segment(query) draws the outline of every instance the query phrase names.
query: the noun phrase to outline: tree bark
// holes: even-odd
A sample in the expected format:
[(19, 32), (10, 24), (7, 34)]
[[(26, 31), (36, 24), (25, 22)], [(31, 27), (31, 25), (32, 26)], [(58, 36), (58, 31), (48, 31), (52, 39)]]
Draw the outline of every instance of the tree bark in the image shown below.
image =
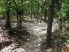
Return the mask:
[(45, 0), (44, 3), (44, 20), (46, 23), (47, 20), (47, 16), (46, 18), (47, 14), (46, 5), (46, 1), (48, 0)]
[(47, 29), (47, 38), (46, 36), (47, 43), (47, 47), (51, 47), (52, 46), (51, 39), (52, 41), (51, 35), (52, 37), (52, 31), (51, 33), (52, 29), (52, 25), (54, 16), (54, 4), (55, 4), (54, 0), (51, 0), (52, 3), (51, 4), (49, 7), (49, 14), (50, 14), (48, 18), (48, 22)]
[(6, 29), (10, 29), (11, 28), (10, 19), (10, 9), (6, 10), (6, 18), (7, 16), (6, 21)]
[[(5, 2), (6, 6), (6, 23), (5, 27), (8, 31), (11, 27), (10, 20), (10, 5), (11, 7), (10, 3), (11, 4), (8, 0)], [(8, 2), (9, 2), (9, 3), (8, 4)]]
[(31, 1), (31, 11), (30, 16), (31, 14), (31, 21), (32, 19), (32, 14), (33, 12), (32, 9), (33, 11), (32, 6), (33, 5), (32, 0)]

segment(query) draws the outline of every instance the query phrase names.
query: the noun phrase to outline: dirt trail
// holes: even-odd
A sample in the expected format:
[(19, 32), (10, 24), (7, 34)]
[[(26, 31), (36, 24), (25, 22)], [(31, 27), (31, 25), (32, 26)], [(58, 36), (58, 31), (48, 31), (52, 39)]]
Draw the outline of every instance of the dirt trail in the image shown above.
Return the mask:
[[(43, 22), (40, 23), (39, 21), (39, 23), (35, 22), (34, 23), (28, 22), (23, 22), (23, 26), (25, 26), (30, 34), (31, 34), (30, 38), (27, 40), (29, 41), (24, 44), (22, 43), (24, 43), (21, 39), (21, 47), (18, 48), (17, 46), (18, 46), (17, 42), (14, 43), (13, 40), (11, 44), (3, 48), (0, 52), (39, 52), (40, 51), (40, 47), (43, 41), (45, 40), (46, 36), (47, 24)], [(52, 32), (57, 29), (58, 29), (57, 24), (58, 26), (57, 22), (54, 22), (53, 24), (53, 28)], [(2, 39), (1, 37), (0, 39)], [(5, 40), (7, 40), (6, 38)], [(1, 34), (1, 36), (2, 36), (2, 35)], [(8, 37), (7, 36), (7, 38), (8, 38)], [(10, 40), (10, 39), (9, 38), (9, 40)], [(15, 41), (15, 40), (14, 39), (14, 41)]]
[[(42, 43), (43, 42), (44, 42), (46, 38), (46, 35), (47, 31), (46, 33), (47, 29), (47, 24), (44, 22), (43, 22), (39, 23), (41, 22), (37, 23), (26, 22), (22, 24), (26, 27), (27, 27), (28, 31), (28, 33), (29, 31), (32, 36), (33, 37), (30, 37), (30, 41), (29, 39), (30, 43), (29, 41), (25, 46), (27, 48), (28, 48), (27, 52), (38, 52), (40, 51), (40, 47)], [(56, 21), (54, 19), (53, 28), (52, 32), (54, 32), (57, 28), (58, 30), (58, 25)], [(28, 46), (27, 47), (27, 45), (28, 45)], [(29, 50), (30, 50), (31, 51), (29, 51)]]

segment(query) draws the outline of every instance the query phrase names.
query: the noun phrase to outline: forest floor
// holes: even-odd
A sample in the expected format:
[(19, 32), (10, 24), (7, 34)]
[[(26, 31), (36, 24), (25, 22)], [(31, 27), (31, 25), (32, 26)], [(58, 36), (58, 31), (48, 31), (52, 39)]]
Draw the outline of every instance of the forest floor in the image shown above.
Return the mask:
[[(26, 42), (18, 38), (17, 40), (18, 40), (18, 41), (15, 40), (16, 38), (17, 37), (13, 37), (9, 36), (7, 32), (5, 30), (5, 33), (2, 29), (2, 26), (0, 26), (0, 52), (45, 52), (48, 50), (44, 49), (43, 45), (44, 46), (46, 46), (42, 43), (44, 42), (46, 38), (47, 25), (48, 24), (42, 21), (40, 22), (35, 22), (38, 20), (34, 19), (30, 20), (26, 19), (25, 20), (22, 24), (23, 26), (27, 28), (27, 30), (30, 34), (31, 35), (29, 38), (28, 37)], [(58, 26), (59, 28), (57, 21), (55, 20), (54, 19), (52, 31), (53, 32), (58, 29), (59, 29)], [(0, 25), (2, 25), (3, 21), (2, 23), (3, 20), (0, 20), (1, 21)], [(50, 50), (52, 49), (49, 49), (50, 52), (52, 52)], [(18, 42), (19, 41), (21, 41), (19, 42)], [(20, 44), (21, 44), (21, 45), (20, 46)]]

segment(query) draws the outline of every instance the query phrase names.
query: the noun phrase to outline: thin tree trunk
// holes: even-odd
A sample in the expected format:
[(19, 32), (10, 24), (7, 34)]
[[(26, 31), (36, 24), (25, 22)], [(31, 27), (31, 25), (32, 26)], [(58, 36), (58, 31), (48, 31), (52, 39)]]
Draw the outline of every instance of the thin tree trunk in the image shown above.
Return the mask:
[(47, 16), (46, 4), (46, 0), (45, 0), (44, 5), (44, 19), (45, 23), (47, 21), (46, 14)]
[[(11, 27), (10, 20), (10, 2), (8, 0), (5, 2), (6, 6), (6, 23), (5, 27), (8, 31)], [(9, 2), (9, 3), (8, 4), (8, 2)]]
[(17, 21), (17, 28), (19, 25), (19, 12), (18, 14), (19, 11), (16, 3), (15, 0), (13, 0), (14, 3), (16, 8), (15, 8), (17, 15), (16, 13)]
[(32, 19), (32, 0), (31, 1), (31, 15), (30, 13), (31, 17), (31, 21)]
[(39, 0), (37, 0), (37, 11), (36, 15), (37, 21), (38, 23), (39, 15)]
[(10, 29), (11, 28), (10, 21), (10, 9), (6, 10), (6, 18), (7, 16), (6, 21), (6, 29)]

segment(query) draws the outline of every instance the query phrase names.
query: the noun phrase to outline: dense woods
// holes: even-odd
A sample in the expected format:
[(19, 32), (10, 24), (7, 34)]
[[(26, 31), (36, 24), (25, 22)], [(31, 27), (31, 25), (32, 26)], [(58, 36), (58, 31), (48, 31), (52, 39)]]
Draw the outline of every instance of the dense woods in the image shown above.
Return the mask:
[[(69, 1), (67, 0), (0, 0), (0, 52), (6, 52), (5, 50), (5, 49), (8, 51), (7, 52), (19, 52), (20, 49), (20, 52), (64, 52), (69, 51)], [(65, 49), (66, 47), (66, 51)], [(6, 48), (9, 48), (7, 49)]]

